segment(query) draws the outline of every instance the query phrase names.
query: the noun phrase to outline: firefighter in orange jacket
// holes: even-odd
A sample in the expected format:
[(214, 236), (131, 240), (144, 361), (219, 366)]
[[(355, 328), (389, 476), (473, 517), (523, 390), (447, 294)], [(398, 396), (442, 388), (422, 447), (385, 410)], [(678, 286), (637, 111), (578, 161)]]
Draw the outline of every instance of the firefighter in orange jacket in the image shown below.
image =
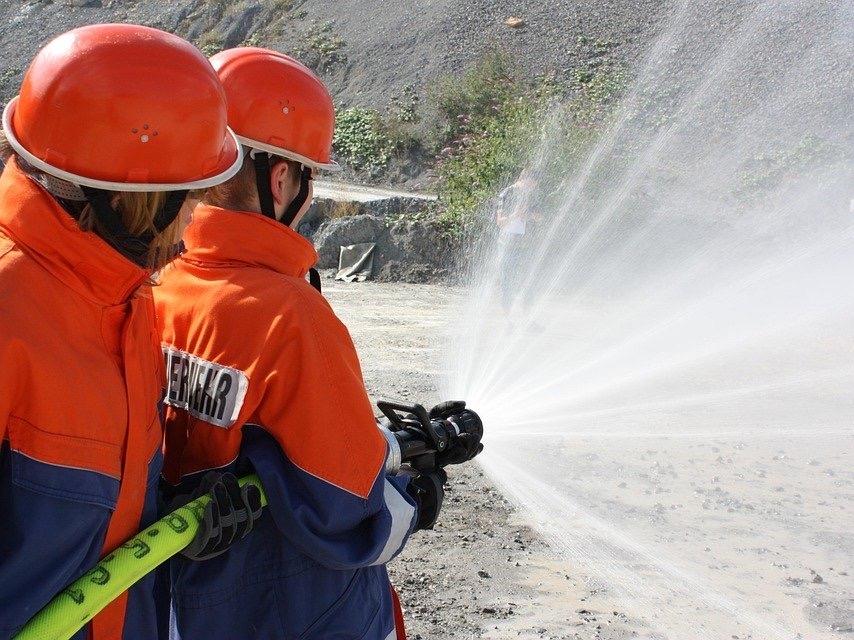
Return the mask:
[[(440, 502), (441, 483), (429, 478), (434, 495), (424, 497), (419, 510), (407, 490), (409, 478), (385, 473), (388, 444), (377, 426), (351, 336), (321, 294), (304, 278), (317, 259), (315, 249), (294, 230), (310, 203), (314, 171), (337, 168), (330, 158), (334, 118), (333, 103), (323, 84), (303, 65), (278, 52), (249, 47), (224, 51), (210, 58), (229, 99), (229, 123), (246, 148), (243, 170), (229, 182), (207, 191), (185, 235), (186, 252), (163, 272), (155, 296), (167, 369), (165, 476), (179, 491), (194, 487), (205, 472), (259, 473), (269, 503), (250, 533), (223, 554), (200, 563), (178, 556), (172, 567), (175, 630), (182, 638), (359, 638), (383, 640), (396, 638), (394, 610), (385, 564), (399, 552), (417, 525), (434, 521)], [(198, 560), (209, 557), (204, 552), (185, 554)]]
[[(10, 638), (64, 586), (82, 575), (100, 559), (157, 517), (157, 486), (162, 460), (162, 429), (159, 411), (163, 370), (150, 287), (152, 272), (163, 265), (178, 241), (180, 222), (177, 218), (188, 189), (209, 187), (233, 176), (243, 160), (239, 143), (228, 129), (225, 96), (209, 61), (187, 41), (159, 30), (133, 25), (100, 24), (72, 30), (51, 41), (37, 54), (24, 77), (20, 92), (3, 110), (4, 153), (11, 151), (0, 181), (0, 534), (0, 638)], [(153, 578), (148, 576), (115, 601), (73, 637), (109, 640), (157, 637)]]

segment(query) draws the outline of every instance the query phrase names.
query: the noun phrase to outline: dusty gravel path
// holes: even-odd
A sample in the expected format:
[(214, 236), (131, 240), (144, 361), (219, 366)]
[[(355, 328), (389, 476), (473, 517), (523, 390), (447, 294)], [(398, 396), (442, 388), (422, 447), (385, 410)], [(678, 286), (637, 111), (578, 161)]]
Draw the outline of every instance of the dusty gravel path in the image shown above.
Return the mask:
[(314, 198), (350, 202), (368, 202), (392, 198), (407, 198), (423, 200), (437, 200), (437, 195), (424, 192), (414, 192), (407, 190), (379, 187), (334, 181), (314, 180), (313, 191)]
[[(594, 584), (553, 553), (534, 533), (475, 463), (449, 468), (449, 483), (442, 512), (434, 530), (415, 533), (402, 554), (389, 565), (392, 578), (401, 595), (409, 639), (529, 638), (618, 640), (643, 637), (642, 627), (608, 604), (606, 587)], [(360, 355), (368, 391), (374, 400), (389, 397), (431, 405), (440, 399), (438, 389), (442, 374), (440, 356), (449, 315), (462, 292), (446, 286), (372, 282), (354, 283), (337, 282), (327, 277), (323, 281), (324, 293), (350, 330)], [(485, 441), (488, 448), (488, 424)]]

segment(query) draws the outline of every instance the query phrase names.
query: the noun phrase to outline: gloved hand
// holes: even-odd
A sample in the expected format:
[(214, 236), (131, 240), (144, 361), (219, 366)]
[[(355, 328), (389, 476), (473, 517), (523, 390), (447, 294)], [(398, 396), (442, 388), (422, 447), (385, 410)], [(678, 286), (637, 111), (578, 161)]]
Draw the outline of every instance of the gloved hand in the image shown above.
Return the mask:
[(466, 421), (477, 421), (466, 424), (459, 435), (453, 439), (451, 445), (444, 451), (436, 454), (436, 462), (439, 467), (466, 462), (476, 456), (483, 450), (483, 446), (480, 442), (483, 434), (483, 427), (479, 417), (470, 410), (466, 411), (466, 401), (445, 401), (434, 406), (429, 413), (431, 420), (445, 420), (452, 416), (462, 417)]
[(439, 418), (443, 419), (462, 412), (466, 407), (466, 402), (461, 400), (453, 400), (439, 403), (431, 408), (429, 412), (429, 418)]
[(193, 560), (205, 560), (222, 554), (234, 543), (246, 536), (251, 530), (255, 521), (260, 518), (262, 511), (260, 492), (256, 486), (249, 484), (240, 487), (237, 478), (229, 473), (222, 474), (211, 471), (204, 476), (200, 484), (191, 496), (191, 500), (206, 494), (211, 494), (211, 499), (204, 507), (199, 531), (191, 543), (180, 553)]
[(444, 493), (443, 485), (448, 480), (444, 469), (437, 468), (427, 472), (423, 472), (411, 479), (407, 486), (407, 490), (416, 502), (418, 511), (415, 530), (426, 529), (432, 529), (437, 519), (442, 505)]

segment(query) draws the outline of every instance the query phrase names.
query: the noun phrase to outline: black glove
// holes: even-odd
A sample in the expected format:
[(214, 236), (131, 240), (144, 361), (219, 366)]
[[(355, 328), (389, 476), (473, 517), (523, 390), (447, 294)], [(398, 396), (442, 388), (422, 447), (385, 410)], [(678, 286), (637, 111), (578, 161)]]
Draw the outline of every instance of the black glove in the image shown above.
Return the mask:
[(476, 456), (483, 450), (483, 446), (480, 442), (483, 434), (483, 428), (479, 418), (471, 410), (466, 411), (466, 401), (445, 401), (434, 406), (429, 413), (430, 420), (445, 420), (452, 416), (458, 416), (467, 421), (476, 420), (476, 424), (465, 425), (462, 433), (452, 439), (450, 446), (445, 451), (436, 453), (436, 463), (439, 467), (466, 462)]
[(229, 473), (208, 472), (192, 495), (192, 500), (206, 494), (211, 494), (211, 499), (205, 506), (200, 519), (200, 528), (194, 539), (181, 553), (192, 560), (205, 560), (219, 555), (224, 552), (235, 542), (241, 539), (250, 532), (255, 521), (260, 518), (262, 511), (260, 491), (255, 485), (248, 483), (241, 488), (236, 477)]
[(466, 402), (460, 400), (458, 401), (446, 401), (433, 406), (429, 412), (429, 418), (439, 418), (443, 419), (462, 412), (466, 407)]
[(442, 504), (444, 493), (443, 485), (448, 480), (444, 469), (437, 468), (427, 472), (423, 472), (411, 479), (407, 487), (408, 492), (416, 502), (418, 512), (415, 530), (426, 529), (432, 529), (438, 517)]

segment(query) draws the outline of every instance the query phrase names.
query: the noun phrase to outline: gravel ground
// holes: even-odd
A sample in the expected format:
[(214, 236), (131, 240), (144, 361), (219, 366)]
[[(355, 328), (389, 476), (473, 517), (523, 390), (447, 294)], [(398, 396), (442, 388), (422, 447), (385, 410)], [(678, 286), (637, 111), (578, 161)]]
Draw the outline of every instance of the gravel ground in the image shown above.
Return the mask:
[[(444, 506), (434, 530), (416, 532), (400, 556), (389, 565), (404, 608), (408, 635), (411, 639), (528, 638), (620, 640), (637, 636), (643, 625), (607, 604), (606, 589), (559, 558), (533, 531), (509, 501), (503, 497), (477, 463), (450, 467)], [(430, 406), (440, 399), (442, 333), (447, 316), (461, 292), (446, 286), (370, 282), (344, 283), (325, 278), (324, 293), (349, 328), (360, 355), (367, 387), (372, 399), (397, 398)], [(488, 423), (484, 443), (489, 447)]]
[[(409, 639), (489, 639), (658, 640), (799, 638), (846, 638), (853, 628), (850, 567), (851, 536), (845, 526), (854, 483), (850, 469), (850, 438), (815, 435), (807, 441), (776, 436), (729, 440), (724, 436), (681, 439), (655, 435), (674, 415), (655, 417), (647, 437), (626, 441), (580, 437), (556, 441), (550, 451), (539, 451), (544, 492), (570, 496), (567, 504), (548, 503), (549, 495), (532, 495), (522, 476), (508, 486), (501, 462), (527, 460), (524, 450), (507, 451), (505, 439), (490, 440), (490, 423), (485, 422), (485, 455), (468, 464), (450, 467), (445, 503), (434, 530), (417, 532), (389, 568), (403, 604)], [(359, 354), (371, 399), (394, 398), (430, 405), (442, 399), (445, 333), (460, 307), (461, 289), (438, 284), (344, 283), (325, 278), (323, 291), (351, 332)], [(829, 404), (824, 422), (839, 418), (839, 402)], [(699, 422), (689, 411), (678, 419), (687, 430)], [(539, 510), (532, 501), (551, 504), (551, 511)], [(572, 535), (564, 539), (565, 527), (572, 527)], [(762, 373), (773, 381), (772, 369)]]

